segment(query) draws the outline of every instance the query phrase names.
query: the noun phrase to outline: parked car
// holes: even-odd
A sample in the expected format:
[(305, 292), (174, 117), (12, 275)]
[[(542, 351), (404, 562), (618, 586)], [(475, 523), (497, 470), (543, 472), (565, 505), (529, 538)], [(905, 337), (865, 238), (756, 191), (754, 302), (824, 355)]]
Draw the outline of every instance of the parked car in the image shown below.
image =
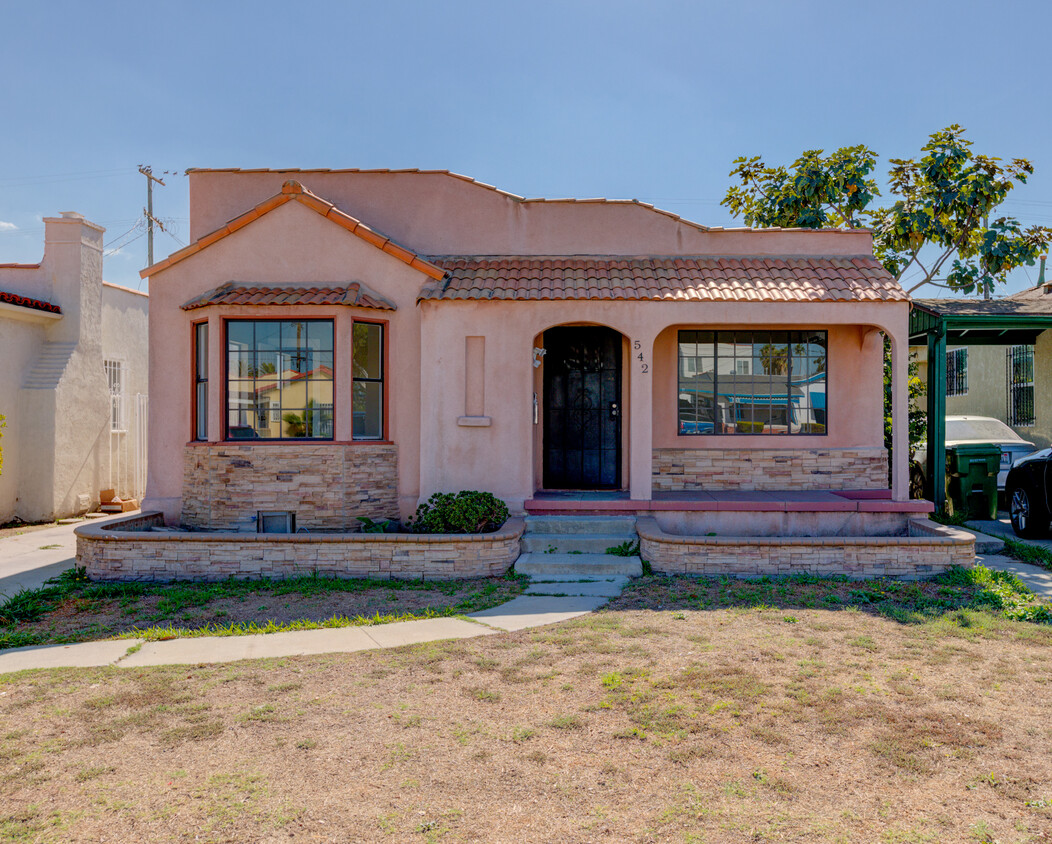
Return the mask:
[(1018, 460), (1008, 473), (1006, 492), (1013, 529), (1020, 537), (1033, 537), (1049, 534), (1052, 518), (1052, 449), (1043, 449)]
[[(997, 479), (998, 492), (1004, 492), (1009, 470), (1015, 461), (1034, 452), (1034, 443), (1024, 440), (1003, 422), (995, 418), (965, 415), (946, 417), (946, 448), (960, 445), (991, 444), (1001, 447), (1001, 461)], [(927, 471), (927, 453), (925, 444), (921, 444), (914, 456), (914, 460), (911, 468), (910, 487), (912, 497), (922, 498)]]

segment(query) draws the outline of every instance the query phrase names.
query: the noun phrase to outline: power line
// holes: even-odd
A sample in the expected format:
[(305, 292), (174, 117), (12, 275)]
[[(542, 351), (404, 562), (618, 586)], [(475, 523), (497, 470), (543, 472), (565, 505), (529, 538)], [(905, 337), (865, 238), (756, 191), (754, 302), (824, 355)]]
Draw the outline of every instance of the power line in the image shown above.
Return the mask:
[(145, 230), (138, 235), (130, 240), (108, 251), (104, 252), (104, 257), (110, 255), (117, 253), (136, 241), (146, 235)]
[(0, 184), (9, 187), (16, 187), (29, 186), (35, 184), (51, 183), (65, 181), (113, 178), (124, 175), (130, 175), (131, 171), (125, 167), (119, 170), (97, 171), (86, 171), (79, 173), (13, 177), (0, 179)]

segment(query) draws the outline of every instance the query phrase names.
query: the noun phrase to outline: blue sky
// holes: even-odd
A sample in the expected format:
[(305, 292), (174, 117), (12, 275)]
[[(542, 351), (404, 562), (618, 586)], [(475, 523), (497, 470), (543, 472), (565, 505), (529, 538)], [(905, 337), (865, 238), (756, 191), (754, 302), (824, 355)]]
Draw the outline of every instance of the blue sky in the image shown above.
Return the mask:
[[(802, 150), (865, 143), (881, 154), (881, 177), (888, 157), (915, 157), (929, 134), (954, 122), (966, 127), (979, 152), (1032, 159), (1038, 171), (1004, 208), (1025, 223), (1052, 224), (1052, 160), (1047, 49), (1052, 13), (1047, 2), (1007, 2), (993, 12), (989, 4), (958, 0), (869, 3), (803, 2), (489, 2), (187, 2), (160, 4), (59, 2), (27, 3), (0, 0), (2, 111), (0, 138), (0, 261), (35, 261), (42, 255), (42, 217), (73, 209), (106, 226), (109, 246), (128, 245), (106, 256), (105, 279), (136, 287), (147, 241), (132, 229), (146, 201), (138, 164), (173, 172), (155, 194), (155, 215), (170, 220), (175, 238), (159, 233), (154, 249), (159, 260), (188, 239), (186, 167), (411, 167), (452, 169), (525, 196), (635, 197), (711, 226), (736, 223), (719, 203), (728, 186), (731, 161), (739, 154), (762, 154), (769, 163), (788, 163)], [(1035, 268), (1014, 274), (1009, 289), (1020, 289), (1037, 279)]]

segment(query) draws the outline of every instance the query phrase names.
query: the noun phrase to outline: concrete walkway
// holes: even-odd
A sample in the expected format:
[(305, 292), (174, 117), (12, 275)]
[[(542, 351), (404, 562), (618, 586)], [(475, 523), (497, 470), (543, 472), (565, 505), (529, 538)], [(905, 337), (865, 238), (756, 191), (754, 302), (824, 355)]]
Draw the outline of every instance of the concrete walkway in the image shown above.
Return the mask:
[(199, 637), (150, 642), (126, 639), (65, 645), (37, 646), (0, 651), (0, 674), (38, 668), (114, 666), (135, 667), (229, 662), (239, 660), (330, 653), (347, 653), (443, 640), (471, 638), (551, 624), (590, 613), (621, 593), (629, 578), (607, 577), (588, 580), (549, 578), (532, 582), (525, 593), (504, 604), (463, 618), (423, 619), (390, 624), (228, 637)]
[(1052, 599), (1052, 572), (1042, 567), (1022, 562), (1001, 553), (1004, 549), (1004, 539), (1008, 538), (1025, 545), (1043, 548), (1052, 551), (1052, 539), (1024, 539), (1015, 535), (1010, 520), (1007, 516), (996, 520), (970, 520), (966, 522), (966, 530), (977, 535), (977, 562), (991, 569), (1009, 572), (1016, 575), (1030, 590), (1047, 601)]
[(1037, 595), (1047, 601), (1052, 601), (1052, 572), (1038, 566), (1022, 562), (1010, 557), (999, 555), (977, 555), (977, 563), (985, 566), (990, 569), (1014, 573), (1024, 585)]
[[(39, 588), (48, 580), (73, 567), (76, 561), (76, 540), (73, 530), (87, 520), (81, 520), (73, 523), (37, 530), (30, 530), (25, 533), (0, 539), (0, 596), (12, 596), (20, 591)], [(101, 524), (131, 514), (125, 513), (93, 519), (95, 524)]]
[(1052, 538), (1044, 539), (1024, 539), (1015, 535), (1008, 516), (994, 520), (970, 520), (965, 523), (967, 527), (975, 531), (1002, 539), (1008, 538), (1020, 543), (1042, 548), (1052, 551)]

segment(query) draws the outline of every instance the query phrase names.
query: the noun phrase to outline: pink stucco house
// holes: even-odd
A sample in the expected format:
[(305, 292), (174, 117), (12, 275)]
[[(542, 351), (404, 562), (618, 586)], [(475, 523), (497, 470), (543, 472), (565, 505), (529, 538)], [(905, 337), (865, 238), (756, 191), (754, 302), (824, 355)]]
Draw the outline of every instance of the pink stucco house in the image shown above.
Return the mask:
[(292, 511), (300, 527), (335, 530), (355, 524), (355, 516), (406, 516), (432, 492), (484, 488), (506, 500), (515, 512), (713, 509), (744, 501), (835, 491), (873, 507), (907, 509), (905, 382), (897, 378), (893, 393), (895, 457), (890, 491), (882, 422), (882, 333), (890, 338), (895, 372), (906, 373), (908, 297), (873, 257), (869, 231), (710, 229), (636, 201), (526, 199), (445, 171), (190, 170), (191, 245), (142, 272), (150, 278), (150, 464), (145, 509), (160, 509), (171, 524), (255, 531), (260, 512)]

